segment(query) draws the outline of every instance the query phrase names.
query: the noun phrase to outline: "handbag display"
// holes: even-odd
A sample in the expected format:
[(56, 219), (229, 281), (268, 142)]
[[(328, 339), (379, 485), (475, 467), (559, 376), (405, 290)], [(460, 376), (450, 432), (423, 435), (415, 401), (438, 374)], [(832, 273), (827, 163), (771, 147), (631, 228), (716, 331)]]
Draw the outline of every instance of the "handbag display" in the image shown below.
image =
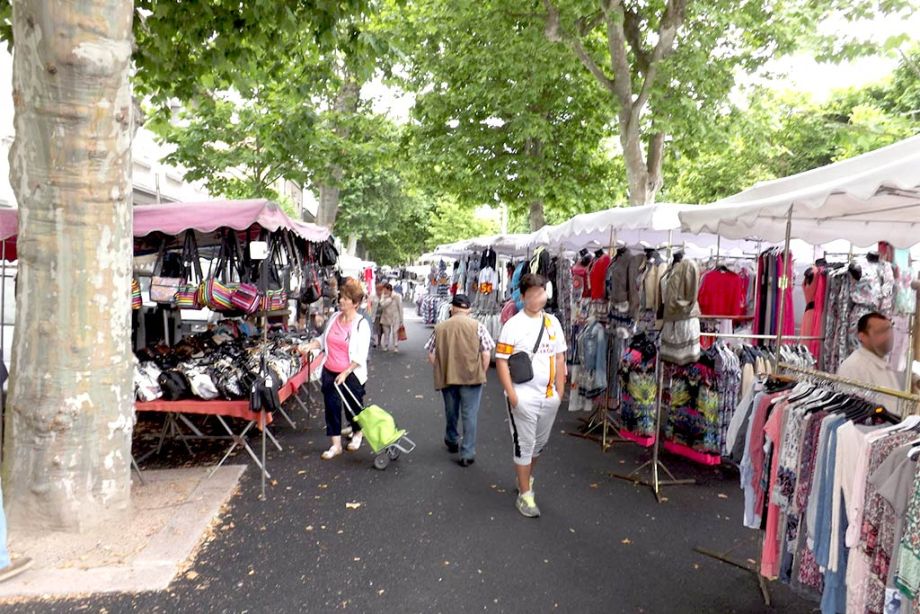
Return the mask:
[(201, 287), (203, 278), (194, 231), (188, 230), (184, 241), (182, 258), (183, 264), (183, 283), (179, 286), (175, 296), (175, 306), (180, 309), (200, 309), (205, 305), (201, 300)]
[(140, 284), (136, 278), (132, 278), (131, 287), (132, 310), (140, 310), (143, 305), (143, 301), (142, 297)]
[(242, 283), (234, 291), (230, 299), (231, 304), (234, 308), (247, 314), (252, 314), (259, 310), (262, 297), (256, 285), (251, 283)]
[(522, 384), (531, 381), (534, 377), (533, 366), (532, 361), (539, 348), (546, 325), (546, 319), (543, 315), (543, 320), (537, 340), (532, 353), (528, 353), (524, 351), (512, 353), (508, 360), (508, 365), (512, 382), (516, 384)]
[(242, 269), (238, 261), (236, 236), (234, 231), (230, 230), (223, 235), (218, 257), (211, 261), (207, 279), (202, 285), (201, 303), (214, 311), (225, 312), (234, 310), (232, 299), (234, 293), (238, 285), (232, 282), (234, 273), (241, 277)]
[(158, 382), (163, 392), (163, 398), (172, 401), (187, 397), (190, 393), (190, 387), (187, 379), (179, 370), (171, 369), (172, 370), (163, 371), (158, 378)]
[(181, 272), (181, 261), (175, 262), (174, 254), (166, 254), (167, 239), (164, 239), (159, 250), (152, 277), (150, 291), (150, 298), (153, 302), (173, 306), (175, 303), (175, 296), (180, 286), (183, 282), (183, 278), (179, 276), (164, 275), (166, 266), (164, 264), (169, 260), (171, 264), (168, 268), (174, 273), (177, 263)]
[(331, 238), (328, 239), (320, 245), (317, 261), (321, 267), (328, 267), (335, 266), (337, 263), (339, 254)]
[(215, 311), (231, 311), (233, 307), (232, 299), (235, 289), (232, 285), (226, 284), (215, 278), (211, 278), (203, 283), (204, 291), (204, 304), (211, 309)]
[(161, 372), (155, 363), (151, 361), (141, 363), (135, 363), (134, 376), (134, 383), (135, 395), (138, 400), (146, 402), (157, 400), (164, 395), (159, 382)]

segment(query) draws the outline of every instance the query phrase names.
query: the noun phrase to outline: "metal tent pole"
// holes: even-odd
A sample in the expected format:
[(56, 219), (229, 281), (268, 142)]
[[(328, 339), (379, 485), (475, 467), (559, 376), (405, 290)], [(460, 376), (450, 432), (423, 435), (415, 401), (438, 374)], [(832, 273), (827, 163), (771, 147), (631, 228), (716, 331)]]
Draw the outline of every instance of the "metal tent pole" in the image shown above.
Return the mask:
[[(778, 284), (780, 292), (779, 318), (777, 323), (776, 348), (774, 355), (774, 372), (776, 372), (780, 359), (780, 348), (782, 347), (783, 335), (783, 329), (786, 311), (786, 305), (785, 294), (787, 289), (791, 289), (792, 281), (789, 277), (788, 272), (792, 268), (789, 262), (793, 205), (790, 205), (787, 214), (785, 236), (783, 266), (780, 279)], [(792, 272), (794, 275), (794, 268)]]
[[(6, 256), (7, 240), (4, 239), (0, 248), (0, 360), (4, 361), (5, 368), (5, 331), (6, 327), (5, 312), (6, 265), (7, 263)], [(3, 434), (5, 418), (6, 390), (0, 385), (0, 461), (3, 457)]]
[[(622, 474), (614, 472), (608, 472), (608, 476), (645, 485), (651, 487), (657, 501), (662, 503), (661, 486), (695, 484), (696, 479), (676, 479), (660, 459), (660, 452), (664, 371), (660, 354), (660, 336), (658, 351), (656, 358), (656, 383), (657, 387), (655, 409), (656, 418), (655, 437), (652, 453), (652, 459), (628, 474)], [(646, 466), (651, 466), (651, 480), (641, 480), (637, 476)], [(668, 232), (668, 259), (670, 262), (672, 255), (672, 231)], [(659, 468), (668, 476), (667, 480), (660, 480)]]

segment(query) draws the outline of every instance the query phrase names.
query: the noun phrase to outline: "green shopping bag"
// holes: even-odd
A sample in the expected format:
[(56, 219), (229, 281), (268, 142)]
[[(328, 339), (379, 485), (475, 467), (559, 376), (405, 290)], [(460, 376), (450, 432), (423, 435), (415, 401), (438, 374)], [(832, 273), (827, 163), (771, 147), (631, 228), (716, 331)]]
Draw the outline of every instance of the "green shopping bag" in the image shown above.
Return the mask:
[(344, 406), (361, 428), (364, 437), (368, 442), (375, 454), (397, 442), (407, 432), (397, 428), (395, 420), (388, 412), (378, 405), (372, 405), (365, 407), (356, 416), (350, 404), (346, 399), (342, 391), (343, 388), (347, 390), (355, 406), (360, 407), (359, 403), (351, 390), (346, 386), (336, 384), (335, 387), (342, 400)]
[(397, 428), (394, 418), (385, 410), (377, 405), (370, 405), (362, 410), (354, 419), (360, 426), (365, 438), (375, 453), (379, 453), (383, 449), (395, 443), (404, 435), (405, 431)]

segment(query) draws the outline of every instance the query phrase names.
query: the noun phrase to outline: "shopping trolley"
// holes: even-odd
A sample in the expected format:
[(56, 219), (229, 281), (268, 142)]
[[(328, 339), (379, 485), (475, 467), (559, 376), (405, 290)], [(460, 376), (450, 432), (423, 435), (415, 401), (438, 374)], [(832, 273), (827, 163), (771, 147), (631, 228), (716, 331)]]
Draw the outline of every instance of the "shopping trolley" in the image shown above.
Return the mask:
[(346, 399), (341, 389), (346, 389), (355, 406), (362, 407), (352, 391), (346, 386), (341, 386), (336, 383), (335, 387), (345, 408), (361, 428), (364, 437), (367, 441), (375, 455), (373, 466), (380, 471), (386, 469), (390, 462), (398, 459), (402, 453), (409, 454), (415, 449), (416, 445), (412, 440), (407, 437), (407, 431), (396, 426), (395, 419), (383, 408), (374, 404), (366, 406), (356, 415), (352, 409), (351, 405)]

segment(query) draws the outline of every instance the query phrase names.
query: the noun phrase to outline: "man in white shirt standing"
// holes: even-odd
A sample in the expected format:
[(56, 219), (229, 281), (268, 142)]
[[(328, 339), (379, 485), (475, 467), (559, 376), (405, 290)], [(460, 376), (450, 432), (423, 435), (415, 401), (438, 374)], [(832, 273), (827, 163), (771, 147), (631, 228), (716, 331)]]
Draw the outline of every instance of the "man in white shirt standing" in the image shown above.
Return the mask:
[[(870, 312), (859, 319), (857, 328), (860, 345), (838, 368), (838, 375), (861, 382), (898, 390), (902, 388), (897, 374), (891, 367), (887, 359), (892, 350), (894, 339), (891, 321), (885, 316), (876, 312)], [(889, 410), (897, 409), (897, 401), (893, 399), (889, 400), (885, 404)]]
[[(533, 467), (546, 446), (565, 389), (566, 373), (565, 356), (567, 347), (563, 329), (556, 317), (545, 313), (543, 309), (547, 301), (546, 279), (539, 275), (529, 274), (522, 277), (520, 287), (524, 308), (504, 325), (496, 349), (497, 374), (506, 394), (514, 452), (514, 460), (518, 485), (517, 508), (522, 515), (533, 518), (541, 515), (533, 493)], [(512, 379), (509, 357), (520, 352), (531, 362), (533, 378), (516, 384)]]

